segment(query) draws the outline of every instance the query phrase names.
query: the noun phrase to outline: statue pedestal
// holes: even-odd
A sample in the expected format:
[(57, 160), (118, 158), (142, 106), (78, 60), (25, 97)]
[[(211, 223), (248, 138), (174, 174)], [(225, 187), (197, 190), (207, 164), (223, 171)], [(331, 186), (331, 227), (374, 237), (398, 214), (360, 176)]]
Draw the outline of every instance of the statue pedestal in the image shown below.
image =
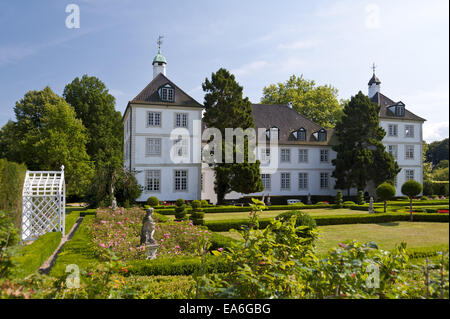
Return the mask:
[(156, 253), (159, 245), (157, 244), (149, 244), (151, 245), (146, 245), (146, 259), (156, 259)]

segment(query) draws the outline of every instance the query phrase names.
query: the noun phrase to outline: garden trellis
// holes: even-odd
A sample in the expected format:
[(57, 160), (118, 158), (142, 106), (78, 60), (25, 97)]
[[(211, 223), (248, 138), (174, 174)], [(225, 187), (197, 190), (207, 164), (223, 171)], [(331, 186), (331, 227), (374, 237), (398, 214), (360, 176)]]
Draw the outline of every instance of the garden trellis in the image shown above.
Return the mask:
[(65, 193), (64, 166), (62, 166), (60, 171), (27, 171), (26, 174), (23, 188), (22, 209), (22, 226), (21, 237), (22, 241), (34, 240), (45, 233), (55, 231), (61, 231), (64, 235), (65, 223)]

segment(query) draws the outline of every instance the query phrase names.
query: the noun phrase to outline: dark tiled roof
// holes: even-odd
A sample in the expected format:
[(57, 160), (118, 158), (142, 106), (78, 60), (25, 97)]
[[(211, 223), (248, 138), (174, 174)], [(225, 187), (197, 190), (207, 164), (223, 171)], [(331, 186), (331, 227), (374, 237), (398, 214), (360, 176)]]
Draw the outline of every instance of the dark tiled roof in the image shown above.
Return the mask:
[[(327, 141), (318, 141), (312, 134), (319, 131), (322, 127), (319, 125), (308, 119), (293, 109), (285, 105), (276, 105), (254, 104), (252, 106), (254, 119), (256, 128), (265, 128), (267, 129), (275, 126), (280, 129), (279, 144), (310, 145), (328, 145), (333, 143), (335, 139), (333, 136), (333, 130), (327, 128)], [(306, 131), (307, 139), (306, 141), (297, 141), (291, 133), (303, 127)]]
[(397, 102), (395, 102), (381, 93), (377, 92), (371, 99), (371, 101), (376, 103), (381, 106), (380, 107), (380, 115), (379, 113), (380, 118), (391, 119), (398, 119), (409, 120), (420, 121), (424, 121), (426, 120), (422, 118), (405, 109), (405, 115), (402, 117), (396, 116), (387, 108), (390, 106), (397, 104)]
[(375, 74), (374, 73), (372, 77), (368, 83), (369, 86), (374, 83), (379, 84), (382, 82), (377, 78)]
[[(177, 86), (165, 76), (160, 72), (134, 99), (129, 102), (132, 103), (143, 104), (166, 105), (180, 106), (191, 107), (204, 107), (196, 101)], [(168, 83), (171, 84), (175, 89), (175, 98), (174, 102), (162, 102), (159, 97), (158, 90), (161, 86)]]

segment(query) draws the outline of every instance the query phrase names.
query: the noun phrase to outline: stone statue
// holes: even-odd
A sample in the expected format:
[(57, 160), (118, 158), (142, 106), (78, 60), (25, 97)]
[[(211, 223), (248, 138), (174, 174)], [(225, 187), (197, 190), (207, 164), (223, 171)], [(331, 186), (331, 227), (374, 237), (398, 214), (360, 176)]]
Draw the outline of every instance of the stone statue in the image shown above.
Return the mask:
[(270, 206), (271, 205), (270, 196), (268, 193), (267, 200), (267, 204), (266, 202), (267, 206)]
[(143, 219), (143, 223), (141, 232), (140, 245), (145, 245), (146, 249), (147, 259), (156, 259), (156, 253), (158, 245), (153, 237), (155, 230), (155, 226), (156, 224), (153, 219), (152, 216), (154, 210), (155, 209), (151, 208), (146, 209), (146, 214)]
[(373, 198), (371, 195), (369, 205), (369, 213), (374, 213), (373, 202)]
[(307, 205), (312, 205), (311, 196), (311, 195), (312, 194), (308, 193), (307, 201)]

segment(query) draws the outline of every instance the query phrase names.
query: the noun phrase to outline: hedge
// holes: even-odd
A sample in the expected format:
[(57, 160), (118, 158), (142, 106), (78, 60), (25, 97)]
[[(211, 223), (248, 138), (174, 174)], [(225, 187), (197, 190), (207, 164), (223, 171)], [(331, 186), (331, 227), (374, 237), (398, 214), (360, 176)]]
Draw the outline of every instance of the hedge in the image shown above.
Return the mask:
[(14, 250), (12, 259), (14, 266), (12, 272), (12, 277), (23, 278), (38, 270), (41, 265), (48, 259), (59, 245), (62, 237), (61, 232), (50, 232), (41, 236), (29, 245), (19, 246)]
[[(373, 214), (338, 215), (320, 216), (313, 216), (318, 226), (330, 225), (351, 224), (376, 223), (381, 223), (397, 221), (409, 221), (409, 213), (377, 213)], [(230, 220), (218, 220), (206, 222), (207, 228), (215, 232), (227, 231), (231, 229), (240, 229), (242, 225), (249, 225), (249, 219), (232, 219)], [(433, 222), (449, 222), (449, 214), (418, 213), (413, 213), (414, 221)], [(259, 221), (260, 228), (265, 228), (273, 218), (261, 218)]]
[[(191, 275), (201, 267), (201, 261), (199, 257), (177, 257), (173, 258), (163, 258), (151, 260), (136, 260), (127, 263), (127, 271), (126, 275), (138, 275), (151, 276), (162, 275), (166, 276), (173, 275)], [(204, 266), (204, 270), (206, 273), (219, 272), (228, 272), (229, 270), (225, 264), (220, 262), (218, 258), (214, 256), (208, 256)]]
[(236, 240), (230, 237), (217, 233), (213, 232), (211, 238), (210, 237), (211, 245), (210, 250), (216, 250), (220, 248), (228, 248), (232, 247), (232, 243), (236, 241)]
[(409, 258), (423, 258), (437, 256), (439, 251), (440, 252), (446, 252), (450, 251), (448, 245), (440, 245), (438, 246), (426, 247), (408, 248), (407, 251)]

